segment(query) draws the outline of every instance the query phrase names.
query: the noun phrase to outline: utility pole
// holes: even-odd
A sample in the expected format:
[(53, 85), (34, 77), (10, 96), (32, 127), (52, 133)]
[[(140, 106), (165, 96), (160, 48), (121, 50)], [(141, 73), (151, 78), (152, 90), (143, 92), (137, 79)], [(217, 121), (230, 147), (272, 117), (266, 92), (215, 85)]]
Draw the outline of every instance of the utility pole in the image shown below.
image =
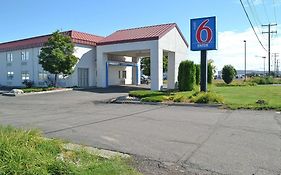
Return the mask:
[(245, 74), (244, 72), (245, 76), (244, 79), (245, 77), (245, 82), (247, 78), (246, 77), (246, 69), (247, 71), (246, 67), (247, 63), (246, 65), (247, 51), (247, 42), (248, 41), (244, 40), (244, 52), (245, 56), (244, 54), (245, 64), (245, 69), (244, 70)]
[(279, 57), (279, 53), (272, 53), (272, 55), (274, 58), (274, 69), (275, 73), (277, 73), (278, 65), (277, 60), (278, 62), (277, 57)]
[(277, 75), (279, 75), (279, 70), (280, 64), (280, 60), (278, 58), (277, 63)]
[(270, 70), (271, 64), (270, 60), (271, 56), (271, 50), (270, 52), (271, 46), (271, 34), (276, 33), (277, 35), (277, 31), (271, 31), (271, 27), (273, 26), (277, 26), (277, 24), (269, 24), (265, 25), (262, 25), (262, 27), (268, 27), (268, 31), (266, 32), (262, 32), (262, 34), (268, 34), (268, 62), (269, 64), (268, 67), (269, 65), (268, 72), (270, 76)]

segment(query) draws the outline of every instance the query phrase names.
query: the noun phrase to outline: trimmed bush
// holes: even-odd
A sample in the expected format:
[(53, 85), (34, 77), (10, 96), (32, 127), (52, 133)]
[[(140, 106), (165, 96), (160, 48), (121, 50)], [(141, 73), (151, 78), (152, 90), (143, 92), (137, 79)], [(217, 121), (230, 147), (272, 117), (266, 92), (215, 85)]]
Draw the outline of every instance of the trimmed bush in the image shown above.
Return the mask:
[(232, 65), (225, 65), (222, 70), (222, 78), (226, 84), (230, 84), (233, 80), (237, 73), (235, 69)]
[(214, 104), (223, 104), (223, 97), (213, 92), (200, 92), (199, 94), (193, 97), (191, 101), (195, 103), (199, 103)]
[(188, 60), (180, 63), (178, 77), (178, 82), (179, 90), (182, 91), (189, 91), (193, 90), (195, 82), (195, 67), (193, 61), (188, 61)]
[(195, 64), (195, 68), (196, 72), (195, 78), (196, 82), (195, 80), (196, 85), (199, 85), (200, 83), (200, 64)]
[(209, 62), (207, 67), (208, 71), (207, 69), (208, 74), (207, 81), (208, 84), (212, 84), (212, 81), (214, 76), (214, 72), (212, 63)]
[(134, 97), (140, 98), (151, 97), (156, 96), (165, 95), (165, 92), (158, 91), (142, 90), (139, 90), (135, 91), (131, 91), (129, 92), (129, 96)]

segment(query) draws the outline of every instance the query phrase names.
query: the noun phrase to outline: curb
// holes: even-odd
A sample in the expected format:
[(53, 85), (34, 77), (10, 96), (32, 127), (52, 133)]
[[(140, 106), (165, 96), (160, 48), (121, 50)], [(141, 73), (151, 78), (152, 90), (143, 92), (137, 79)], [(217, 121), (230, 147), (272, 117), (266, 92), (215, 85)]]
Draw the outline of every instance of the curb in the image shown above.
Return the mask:
[(130, 101), (126, 100), (122, 101), (123, 100), (118, 100), (118, 98), (121, 98), (126, 96), (121, 96), (123, 97), (118, 97), (114, 99), (110, 99), (112, 100), (105, 102), (107, 103), (124, 104), (130, 104), (147, 105), (158, 105), (175, 106), (182, 106), (199, 107), (207, 107), (218, 108), (223, 106), (223, 104), (204, 104), (200, 103), (202, 104), (196, 103), (174, 103), (158, 102), (148, 102), (134, 101)]
[(8, 93), (10, 92), (6, 93), (2, 93), (2, 96), (8, 96), (12, 97), (25, 96), (33, 95), (46, 94), (60, 92), (72, 91), (74, 89), (70, 88), (66, 88), (66, 89), (53, 90), (49, 91), (35, 92), (26, 93), (20, 94)]
[[(102, 149), (97, 148), (89, 146), (85, 146), (80, 144), (69, 143), (65, 143), (64, 145), (63, 143), (63, 148), (70, 151), (85, 151), (90, 154), (99, 156), (100, 157), (108, 159), (116, 157), (119, 157), (127, 159), (132, 157), (128, 154), (123, 153), (119, 152), (113, 151)], [(53, 140), (55, 139), (44, 137), (42, 138), (45, 140)]]
[(111, 151), (102, 149), (100, 149), (88, 146), (85, 146), (77, 144), (68, 143), (63, 145), (64, 149), (72, 151), (79, 151), (83, 150), (90, 154), (98, 155), (100, 157), (108, 159), (116, 157), (126, 158), (125, 159), (132, 157), (130, 155), (118, 152)]

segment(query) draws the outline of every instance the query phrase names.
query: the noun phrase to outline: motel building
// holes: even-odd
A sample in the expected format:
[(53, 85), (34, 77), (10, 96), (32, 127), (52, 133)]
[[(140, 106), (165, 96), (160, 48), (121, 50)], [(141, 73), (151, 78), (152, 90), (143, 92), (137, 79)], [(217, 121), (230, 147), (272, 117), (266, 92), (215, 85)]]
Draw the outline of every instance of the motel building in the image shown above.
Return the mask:
[[(68, 76), (59, 76), (58, 85), (64, 87), (72, 87), (76, 86), (85, 88), (88, 87), (100, 87), (104, 88), (114, 85), (139, 85), (141, 72), (140, 67), (140, 60), (144, 57), (150, 57), (151, 67), (151, 90), (160, 90), (163, 85), (163, 56), (168, 56), (168, 89), (174, 89), (177, 80), (178, 68), (181, 61), (187, 59), (188, 45), (184, 37), (179, 28), (175, 23), (171, 23), (123, 30), (119, 30), (106, 37), (98, 36), (86, 33), (78, 32), (73, 30), (64, 32), (67, 35), (71, 37), (72, 41), (75, 45), (75, 50), (74, 55), (79, 58), (72, 74)], [(45, 35), (3, 43), (0, 43), (0, 86), (21, 87), (24, 80), (28, 80), (33, 81), (35, 86), (47, 86), (48, 82), (53, 80), (54, 76), (43, 70), (39, 62), (38, 56), (43, 45), (51, 35)]]

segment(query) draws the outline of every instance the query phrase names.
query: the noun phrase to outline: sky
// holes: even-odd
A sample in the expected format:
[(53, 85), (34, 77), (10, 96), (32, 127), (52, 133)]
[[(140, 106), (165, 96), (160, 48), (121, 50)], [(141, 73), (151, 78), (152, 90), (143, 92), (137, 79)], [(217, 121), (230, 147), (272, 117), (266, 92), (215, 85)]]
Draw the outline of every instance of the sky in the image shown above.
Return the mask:
[[(217, 16), (218, 42), (218, 50), (214, 51), (208, 51), (208, 59), (213, 59), (218, 70), (220, 70), (226, 64), (232, 64), (237, 69), (244, 69), (244, 45), (243, 40), (247, 40), (247, 67), (250, 69), (263, 70), (263, 59), (255, 56), (266, 56), (267, 54), (259, 44), (254, 34), (244, 13), (239, 0), (155, 0), (60, 0), (10, 0), (8, 1), (2, 1), (0, 15), (1, 22), (0, 35), (0, 43), (35, 36), (52, 33), (56, 30), (74, 30), (91, 33), (97, 35), (106, 36), (117, 30), (122, 29), (174, 22), (177, 23), (189, 43), (190, 39), (189, 28), (190, 19), (200, 17), (213, 16)], [(267, 36), (261, 34), (262, 30), (260, 24), (276, 23), (280, 24), (276, 29), (281, 32), (281, 0), (243, 0), (243, 1), (258, 34), (263, 44), (267, 49)], [(281, 35), (274, 35), (272, 39), (272, 52), (281, 52)], [(198, 64), (200, 61), (199, 52), (193, 52), (188, 50), (189, 55), (188, 59), (192, 60)]]

